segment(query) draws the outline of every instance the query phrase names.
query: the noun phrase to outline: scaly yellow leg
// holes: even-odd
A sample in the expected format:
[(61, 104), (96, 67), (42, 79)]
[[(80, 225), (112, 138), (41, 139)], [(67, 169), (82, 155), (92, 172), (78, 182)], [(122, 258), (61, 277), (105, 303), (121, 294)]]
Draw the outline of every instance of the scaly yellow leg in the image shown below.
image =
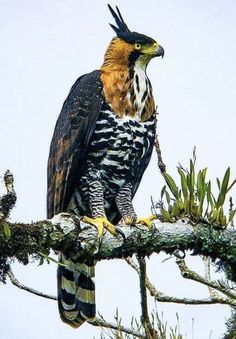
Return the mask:
[(149, 228), (151, 228), (153, 224), (153, 220), (157, 219), (157, 215), (155, 214), (152, 215), (148, 217), (139, 218), (137, 219), (137, 223), (142, 224), (148, 227)]
[(113, 224), (108, 221), (106, 217), (102, 217), (92, 218), (85, 216), (83, 217), (83, 221), (95, 226), (96, 227), (98, 231), (98, 235), (99, 237), (103, 235), (104, 229), (104, 228), (108, 230), (111, 234), (116, 235), (119, 233)]

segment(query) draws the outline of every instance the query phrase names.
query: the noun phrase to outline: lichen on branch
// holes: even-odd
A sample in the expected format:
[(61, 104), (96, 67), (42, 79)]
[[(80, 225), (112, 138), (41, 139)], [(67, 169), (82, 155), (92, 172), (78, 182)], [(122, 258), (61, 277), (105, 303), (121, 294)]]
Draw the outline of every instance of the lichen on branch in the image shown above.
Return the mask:
[(207, 224), (200, 223), (194, 226), (189, 223), (187, 219), (181, 219), (174, 223), (165, 223), (155, 220), (152, 230), (140, 225), (131, 226), (123, 225), (119, 225), (125, 235), (125, 240), (120, 236), (116, 237), (106, 232), (102, 238), (97, 237), (97, 232), (94, 226), (84, 223), (77, 218), (67, 215), (59, 216), (57, 219), (47, 220), (29, 224), (15, 223), (8, 223), (11, 233), (11, 238), (7, 237), (4, 231), (3, 222), (0, 223), (0, 259), (12, 260), (16, 259), (22, 263), (27, 264), (30, 256), (37, 259), (41, 258), (43, 253), (46, 257), (51, 250), (58, 251), (62, 251), (69, 257), (83, 261), (85, 257), (91, 256), (96, 260), (112, 259), (119, 258), (125, 258), (136, 253), (143, 256), (149, 256), (153, 253), (158, 253), (161, 251), (168, 253), (172, 253), (177, 250), (185, 251), (190, 250), (195, 254), (202, 254), (210, 257), (214, 260), (218, 259), (228, 268), (232, 279), (236, 280), (236, 231), (232, 228), (228, 228), (224, 230), (211, 227)]

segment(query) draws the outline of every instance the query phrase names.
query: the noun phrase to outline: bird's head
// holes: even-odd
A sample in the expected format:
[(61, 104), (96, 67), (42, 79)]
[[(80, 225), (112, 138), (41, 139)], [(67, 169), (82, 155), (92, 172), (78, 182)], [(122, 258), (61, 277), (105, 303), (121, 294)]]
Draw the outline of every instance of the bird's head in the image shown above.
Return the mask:
[(116, 33), (117, 37), (113, 39), (107, 50), (105, 57), (105, 62), (106, 64), (114, 62), (122, 64), (125, 64), (129, 66), (133, 64), (138, 63), (141, 67), (145, 67), (153, 57), (164, 56), (164, 51), (163, 47), (158, 44), (155, 40), (143, 34), (135, 32), (131, 32), (126, 24), (123, 19), (118, 7), (116, 5), (116, 12), (108, 3), (108, 7), (111, 13), (115, 20), (117, 26), (110, 24), (110, 25)]

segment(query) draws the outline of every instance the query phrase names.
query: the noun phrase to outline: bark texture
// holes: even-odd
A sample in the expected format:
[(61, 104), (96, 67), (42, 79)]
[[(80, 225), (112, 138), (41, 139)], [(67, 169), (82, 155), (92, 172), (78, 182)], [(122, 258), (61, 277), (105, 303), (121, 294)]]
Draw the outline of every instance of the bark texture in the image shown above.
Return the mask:
[(59, 215), (50, 220), (41, 221), (29, 224), (13, 223), (7, 223), (7, 228), (5, 221), (0, 222), (0, 267), (2, 271), (5, 265), (11, 260), (16, 259), (22, 263), (27, 264), (30, 256), (37, 258), (49, 255), (50, 250), (59, 251), (63, 251), (68, 257), (72, 257), (82, 261), (89, 256), (97, 260), (124, 258), (131, 256), (135, 253), (141, 256), (149, 256), (153, 253), (158, 253), (161, 251), (171, 254), (177, 251), (184, 251), (191, 250), (193, 255), (197, 255), (201, 254), (210, 257), (219, 264), (226, 268), (229, 278), (236, 281), (236, 232), (234, 228), (221, 229), (202, 223), (192, 226), (187, 219), (181, 219), (174, 223), (165, 223), (158, 221), (154, 222), (153, 228), (149, 229), (140, 225), (136, 225), (131, 227), (124, 225), (118, 225), (125, 235), (125, 239), (119, 235), (115, 237), (106, 231), (102, 237), (97, 237), (97, 232), (95, 227), (84, 223), (76, 218), (66, 215)]

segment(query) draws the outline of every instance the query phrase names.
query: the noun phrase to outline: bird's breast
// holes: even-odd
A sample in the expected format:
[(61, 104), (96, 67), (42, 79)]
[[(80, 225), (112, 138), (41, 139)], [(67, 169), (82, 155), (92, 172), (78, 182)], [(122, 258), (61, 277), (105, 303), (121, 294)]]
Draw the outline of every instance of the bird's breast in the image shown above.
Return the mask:
[(102, 110), (99, 119), (97, 122), (89, 151), (88, 161), (89, 161), (99, 168), (102, 178), (108, 179), (118, 183), (121, 185), (127, 176), (134, 176), (141, 160), (145, 155), (150, 146), (151, 141), (153, 137), (154, 118), (144, 123), (136, 120), (136, 119), (128, 117), (119, 118), (114, 113), (109, 110)]
[(144, 70), (141, 67), (135, 66), (133, 68), (124, 70), (116, 70), (108, 72), (102, 72), (101, 79), (103, 86), (103, 90), (106, 101), (109, 105), (114, 113), (120, 118), (128, 117), (129, 118), (133, 118), (139, 121), (145, 122), (152, 116), (155, 110), (155, 104), (152, 92), (151, 84)]

